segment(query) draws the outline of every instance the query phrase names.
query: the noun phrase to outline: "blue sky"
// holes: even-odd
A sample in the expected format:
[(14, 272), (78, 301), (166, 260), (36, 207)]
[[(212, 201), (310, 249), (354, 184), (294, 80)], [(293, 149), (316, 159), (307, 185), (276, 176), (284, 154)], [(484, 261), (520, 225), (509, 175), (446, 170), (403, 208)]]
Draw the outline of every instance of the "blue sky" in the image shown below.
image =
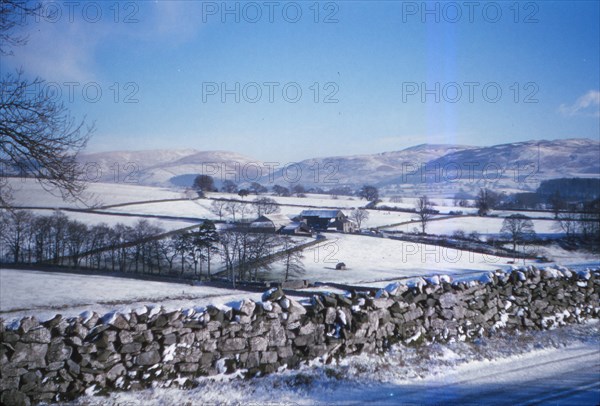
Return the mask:
[(28, 21), (29, 44), (14, 50), (14, 56), (2, 58), (2, 72), (22, 66), (28, 75), (39, 75), (61, 90), (62, 99), (75, 115), (96, 122), (97, 130), (87, 150), (91, 151), (187, 148), (234, 151), (262, 160), (299, 160), (311, 157), (371, 153), (396, 150), (423, 143), (485, 145), (539, 139), (582, 137), (600, 138), (600, 9), (598, 1), (568, 2), (475, 2), (434, 2), (366, 1), (321, 2), (226, 2), (175, 1), (109, 2), (46, 2), (46, 9), (56, 13), (38, 22)]

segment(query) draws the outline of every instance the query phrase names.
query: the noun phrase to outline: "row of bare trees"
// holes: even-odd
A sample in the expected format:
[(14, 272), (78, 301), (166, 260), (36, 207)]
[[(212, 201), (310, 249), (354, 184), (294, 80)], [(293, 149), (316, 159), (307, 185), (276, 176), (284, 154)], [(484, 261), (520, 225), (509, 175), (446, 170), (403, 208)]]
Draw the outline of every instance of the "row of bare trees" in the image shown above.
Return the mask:
[(271, 270), (273, 265), (277, 262), (283, 263), (284, 273), (284, 280), (288, 281), (290, 277), (297, 277), (301, 275), (304, 269), (302, 263), (303, 255), (301, 250), (296, 249), (292, 237), (268, 233), (249, 233), (241, 231), (227, 231), (221, 234), (221, 255), (225, 266), (227, 277), (235, 285), (236, 281), (256, 281), (261, 279), (261, 275)]
[(556, 219), (559, 230), (563, 231), (568, 238), (572, 238), (579, 237), (591, 241), (600, 241), (600, 212), (589, 212), (587, 213), (558, 213)]
[(225, 269), (227, 278), (233, 282), (258, 280), (263, 272), (270, 270), (273, 262), (280, 262), (283, 266), (285, 280), (302, 272), (302, 253), (294, 248), (296, 243), (289, 237), (266, 233), (251, 233), (231, 230), (218, 233), (213, 223), (209, 221), (192, 230), (170, 233), (146, 220), (141, 220), (130, 226), (119, 223), (111, 226), (104, 223), (89, 225), (69, 218), (59, 210), (50, 215), (37, 215), (25, 210), (0, 211), (0, 262), (19, 264), (44, 264), (140, 274), (158, 274), (199, 278), (205, 276), (209, 279), (214, 275), (211, 266), (218, 258)]
[(267, 197), (259, 197), (250, 202), (246, 202), (235, 200), (213, 200), (210, 206), (209, 210), (221, 220), (226, 216), (232, 218), (234, 222), (237, 221), (245, 221), (250, 214), (259, 216), (268, 214), (279, 213), (280, 211), (280, 207), (274, 199)]
[[(145, 220), (140, 220), (132, 226), (119, 223), (112, 226), (103, 223), (92, 225), (68, 218), (64, 213), (57, 211), (50, 215), (42, 216), (23, 210), (0, 211), (0, 260), (9, 263), (30, 264), (34, 263), (136, 273), (177, 273), (182, 274), (192, 271), (197, 277), (204, 263), (210, 264), (210, 256), (217, 248), (218, 236), (213, 223), (205, 222), (199, 229), (165, 236), (165, 230)], [(211, 265), (207, 265), (209, 275)]]

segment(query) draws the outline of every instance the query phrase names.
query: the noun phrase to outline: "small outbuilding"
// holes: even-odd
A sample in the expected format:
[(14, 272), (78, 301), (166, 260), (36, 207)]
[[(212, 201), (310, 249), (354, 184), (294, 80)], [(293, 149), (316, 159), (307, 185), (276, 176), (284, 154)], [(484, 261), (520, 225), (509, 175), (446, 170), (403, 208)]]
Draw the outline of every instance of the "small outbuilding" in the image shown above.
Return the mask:
[(280, 234), (291, 235), (309, 236), (312, 234), (310, 228), (305, 222), (301, 221), (293, 221), (281, 229)]
[(281, 231), (284, 227), (288, 226), (291, 222), (290, 218), (282, 214), (276, 213), (274, 214), (268, 214), (262, 215), (255, 220), (250, 223), (250, 227), (251, 231), (262, 232), (277, 232)]

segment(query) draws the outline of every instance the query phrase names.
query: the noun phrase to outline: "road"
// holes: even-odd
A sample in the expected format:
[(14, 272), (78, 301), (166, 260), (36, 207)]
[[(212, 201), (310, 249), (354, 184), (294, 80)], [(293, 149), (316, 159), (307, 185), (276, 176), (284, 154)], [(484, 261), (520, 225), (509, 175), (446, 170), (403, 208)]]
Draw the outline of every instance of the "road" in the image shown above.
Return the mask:
[(343, 393), (336, 393), (328, 399), (333, 404), (356, 405), (468, 405), (472, 406), (507, 405), (587, 405), (595, 406), (600, 405), (600, 348), (595, 348), (597, 344), (583, 344), (579, 346), (539, 351), (505, 359), (469, 363), (450, 372), (420, 381), (411, 379), (408, 384), (390, 385), (377, 385), (371, 390), (356, 392), (345, 388)]

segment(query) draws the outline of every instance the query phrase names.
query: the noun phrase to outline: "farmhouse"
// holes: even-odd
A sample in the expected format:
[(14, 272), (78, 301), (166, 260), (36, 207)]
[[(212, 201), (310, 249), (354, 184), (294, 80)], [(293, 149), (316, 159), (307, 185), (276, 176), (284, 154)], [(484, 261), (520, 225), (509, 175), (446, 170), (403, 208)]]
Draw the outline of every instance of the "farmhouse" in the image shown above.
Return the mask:
[(309, 228), (319, 231), (325, 231), (331, 228), (344, 232), (352, 232), (356, 231), (356, 224), (350, 220), (348, 218), (341, 210), (334, 209), (328, 210), (320, 210), (305, 210), (300, 213), (299, 218), (305, 221)]
[(291, 220), (285, 215), (276, 213), (278, 214), (268, 214), (262, 215), (249, 224), (252, 231), (270, 232), (278, 232), (291, 223)]

